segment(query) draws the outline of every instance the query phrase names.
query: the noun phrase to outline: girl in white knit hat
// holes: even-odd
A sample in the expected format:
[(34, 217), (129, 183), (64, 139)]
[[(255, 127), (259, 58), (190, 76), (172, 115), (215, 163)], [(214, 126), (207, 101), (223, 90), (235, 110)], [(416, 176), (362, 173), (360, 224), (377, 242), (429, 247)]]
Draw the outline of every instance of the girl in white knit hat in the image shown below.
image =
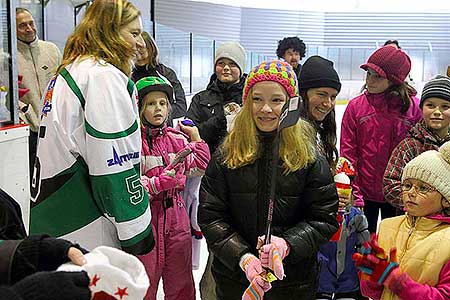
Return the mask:
[(369, 242), (365, 244), (362, 254), (355, 254), (354, 259), (361, 272), (361, 291), (367, 296), (373, 299), (419, 299), (423, 300), (450, 299), (450, 172), (450, 142), (446, 142), (438, 151), (432, 150), (423, 153), (409, 162), (404, 168), (402, 178), (402, 198), (406, 212), (406, 215), (383, 220), (380, 225), (379, 238), (374, 234)]

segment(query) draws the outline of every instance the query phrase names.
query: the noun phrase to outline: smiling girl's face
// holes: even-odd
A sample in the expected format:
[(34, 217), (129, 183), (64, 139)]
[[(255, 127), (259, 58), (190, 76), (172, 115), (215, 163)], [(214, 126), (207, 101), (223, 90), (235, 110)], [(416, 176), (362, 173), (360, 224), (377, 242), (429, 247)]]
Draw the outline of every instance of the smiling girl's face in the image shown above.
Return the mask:
[(288, 98), (288, 96), (285, 90), (279, 83), (272, 81), (263, 81), (255, 84), (252, 89), (252, 102), (253, 100), (252, 113), (253, 119), (258, 129), (263, 132), (271, 132), (277, 129), (282, 109)]
[(168, 99), (166, 93), (159, 91), (153, 91), (146, 95), (144, 99), (145, 103), (145, 109), (143, 115), (147, 122), (154, 126), (160, 126), (166, 121), (168, 113)]
[(428, 128), (436, 132), (441, 138), (445, 138), (448, 134), (450, 123), (450, 102), (446, 100), (434, 97), (432, 97), (425, 100), (422, 107), (423, 119), (427, 127)]
[(307, 94), (307, 98), (309, 102), (309, 112), (310, 116), (312, 116), (314, 120), (319, 122), (323, 121), (328, 114), (335, 108), (336, 102), (336, 97), (338, 93), (336, 89), (329, 87), (320, 87), (318, 88), (312, 88), (308, 89)]

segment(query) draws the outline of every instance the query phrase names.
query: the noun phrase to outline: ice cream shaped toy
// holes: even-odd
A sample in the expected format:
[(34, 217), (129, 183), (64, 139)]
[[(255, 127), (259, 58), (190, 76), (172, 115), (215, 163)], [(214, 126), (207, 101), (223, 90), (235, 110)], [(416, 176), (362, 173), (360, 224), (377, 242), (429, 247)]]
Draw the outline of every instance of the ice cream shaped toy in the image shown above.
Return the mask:
[[(343, 157), (339, 157), (338, 162), (336, 166), (336, 174), (334, 177), (335, 184), (338, 191), (340, 195), (346, 197), (350, 197), (352, 191), (351, 184), (351, 180), (355, 175), (355, 171), (352, 165), (349, 160)], [(337, 232), (332, 236), (331, 241), (339, 241), (341, 235), (344, 218), (344, 214), (346, 211), (346, 207), (339, 209), (337, 217), (337, 220), (339, 224), (339, 228)]]
[(149, 286), (149, 280), (144, 267), (138, 258), (121, 250), (104, 246), (99, 246), (89, 253), (85, 254), (87, 262), (84, 266), (77, 266), (71, 263), (62, 264), (57, 271), (86, 271), (90, 279), (90, 287), (92, 294), (92, 300), (143, 300)]
[(351, 183), (350, 179), (348, 175), (344, 173), (339, 173), (334, 176), (334, 180), (336, 185), (336, 187), (340, 192), (346, 196), (350, 196), (352, 190), (351, 187)]

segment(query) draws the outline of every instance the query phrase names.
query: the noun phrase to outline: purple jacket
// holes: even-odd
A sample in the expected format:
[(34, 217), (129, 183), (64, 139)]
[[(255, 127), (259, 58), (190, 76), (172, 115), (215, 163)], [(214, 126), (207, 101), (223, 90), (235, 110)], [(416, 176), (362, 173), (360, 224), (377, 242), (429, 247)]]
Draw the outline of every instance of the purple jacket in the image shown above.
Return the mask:
[(353, 182), (353, 194), (355, 198), (355, 206), (364, 206), (364, 201), (385, 202), (382, 189), (383, 174), (392, 151), (402, 139), (404, 139), (407, 133), (422, 117), (422, 112), (419, 107), (417, 98), (413, 96), (411, 106), (405, 114), (400, 113), (401, 100), (393, 97), (386, 98), (385, 94), (371, 94), (366, 91), (350, 101), (345, 111), (341, 126), (340, 155), (349, 159), (356, 171), (356, 176)]

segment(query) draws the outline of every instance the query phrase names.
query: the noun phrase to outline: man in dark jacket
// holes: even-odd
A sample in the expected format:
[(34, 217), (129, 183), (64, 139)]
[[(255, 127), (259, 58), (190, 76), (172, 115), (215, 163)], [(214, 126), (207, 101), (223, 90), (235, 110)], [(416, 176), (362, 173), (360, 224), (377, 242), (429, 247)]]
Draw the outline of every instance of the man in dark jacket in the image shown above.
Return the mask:
[[(212, 154), (220, 144), (227, 133), (227, 119), (229, 124), (232, 118), (226, 118), (226, 114), (235, 112), (228, 108), (242, 105), (242, 93), (246, 75), (243, 73), (246, 62), (246, 57), (245, 50), (238, 42), (227, 42), (222, 44), (217, 48), (215, 58), (215, 70), (206, 89), (196, 94), (193, 98), (186, 116), (195, 122), (199, 130), (201, 136), (209, 146), (209, 148)], [(224, 112), (224, 106), (227, 113)]]

